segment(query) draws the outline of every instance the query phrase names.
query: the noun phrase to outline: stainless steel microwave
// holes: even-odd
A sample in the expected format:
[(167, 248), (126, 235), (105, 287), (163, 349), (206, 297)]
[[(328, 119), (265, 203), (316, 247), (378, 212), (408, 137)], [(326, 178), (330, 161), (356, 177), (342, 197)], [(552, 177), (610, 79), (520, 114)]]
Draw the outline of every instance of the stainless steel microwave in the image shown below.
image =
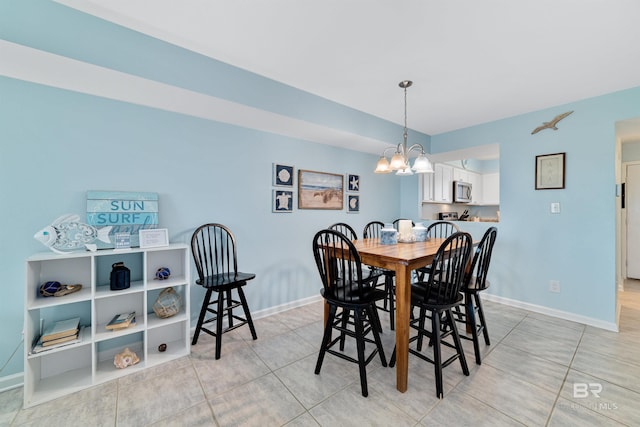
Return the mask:
[(453, 201), (459, 203), (470, 203), (472, 200), (472, 184), (467, 182), (459, 181), (453, 181)]

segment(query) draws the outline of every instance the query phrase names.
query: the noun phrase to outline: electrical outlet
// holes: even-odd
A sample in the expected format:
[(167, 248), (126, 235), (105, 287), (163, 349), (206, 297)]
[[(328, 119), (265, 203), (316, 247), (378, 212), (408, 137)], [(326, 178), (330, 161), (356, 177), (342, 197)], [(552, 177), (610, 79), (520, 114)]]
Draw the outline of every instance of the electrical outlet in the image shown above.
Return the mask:
[(560, 293), (560, 282), (557, 280), (550, 280), (549, 285), (549, 291), (552, 292), (556, 293)]

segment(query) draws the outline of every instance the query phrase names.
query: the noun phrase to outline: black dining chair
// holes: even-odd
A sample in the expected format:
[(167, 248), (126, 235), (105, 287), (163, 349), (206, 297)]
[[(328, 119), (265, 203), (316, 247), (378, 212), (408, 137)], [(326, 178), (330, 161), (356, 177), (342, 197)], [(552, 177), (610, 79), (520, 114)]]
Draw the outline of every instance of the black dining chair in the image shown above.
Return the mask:
[(461, 335), (462, 338), (473, 340), (476, 364), (481, 365), (481, 355), (479, 345), (479, 334), (483, 333), (485, 344), (490, 346), (490, 340), (480, 296), (480, 292), (486, 290), (490, 285), (487, 276), (493, 249), (497, 235), (497, 227), (490, 227), (483, 236), (475, 251), (472, 261), (465, 275), (462, 290), (465, 296), (465, 308), (464, 313), (456, 315), (456, 320), (469, 325), (469, 329), (472, 335), (470, 339), (467, 335)]
[[(404, 218), (398, 218), (393, 221), (392, 224), (396, 230), (398, 230), (399, 224), (400, 221), (406, 219)], [(411, 222), (413, 228), (415, 226), (415, 222), (413, 220)]]
[[(460, 231), (459, 227), (455, 223), (446, 221), (436, 221), (428, 226), (426, 233), (428, 239), (433, 238), (446, 238), (455, 233)], [(431, 269), (430, 265), (425, 267), (422, 267), (416, 270), (418, 281), (424, 281), (425, 275), (431, 274)]]
[[(378, 281), (383, 275), (382, 270), (372, 266), (367, 266), (363, 271), (363, 279), (371, 285), (374, 286), (378, 286)], [(349, 225), (343, 222), (339, 222), (331, 225), (327, 229), (338, 231), (345, 235), (349, 240), (354, 241), (358, 238), (356, 231)], [(377, 330), (382, 331), (382, 327), (380, 323)], [(345, 322), (349, 316), (345, 315), (343, 318)]]
[[(378, 308), (389, 313), (390, 325), (391, 330), (395, 330), (395, 288), (394, 283), (395, 271), (386, 269), (378, 269), (384, 276), (384, 290), (387, 296), (383, 301), (382, 306), (378, 304)], [(363, 232), (363, 238), (371, 238), (378, 239), (382, 236), (380, 230), (384, 227), (384, 223), (379, 221), (372, 221), (365, 225)]]
[[(439, 271), (439, 274), (430, 275), (427, 282), (417, 282), (412, 284), (411, 291), (411, 306), (420, 308), (420, 314), (417, 318), (410, 321), (410, 327), (417, 331), (417, 334), (409, 339), (409, 353), (433, 364), (435, 369), (436, 389), (437, 398), (443, 398), (442, 369), (458, 359), (464, 375), (469, 376), (469, 371), (461, 341), (451, 309), (464, 303), (461, 291), (463, 281), (473, 242), (470, 233), (458, 232), (450, 236), (443, 242), (434, 256), (431, 266), (433, 271)], [(424, 337), (429, 338), (430, 347), (433, 351), (433, 359), (422, 353), (422, 341)], [(441, 345), (455, 350), (455, 354), (442, 361)], [(390, 361), (390, 366), (395, 366), (396, 358), (395, 348)], [(428, 317), (431, 321), (431, 329), (426, 329), (425, 324)], [(452, 337), (452, 342), (445, 341), (448, 337)], [(415, 342), (415, 349), (410, 345)]]
[[(253, 340), (257, 340), (257, 336), (243, 289), (247, 282), (255, 278), (255, 274), (238, 271), (236, 240), (231, 231), (224, 224), (210, 223), (198, 227), (192, 235), (191, 243), (192, 253), (198, 274), (197, 284), (205, 288), (206, 292), (202, 305), (191, 345), (196, 345), (201, 330), (215, 337), (215, 359), (219, 359), (221, 352), (222, 335), (248, 323)], [(233, 310), (240, 308), (244, 311), (244, 317), (234, 314)], [(215, 330), (206, 328), (207, 323), (215, 322)], [(237, 292), (239, 300), (234, 299), (233, 291)], [(223, 321), (226, 315), (227, 324), (223, 329)], [(208, 312), (214, 315), (205, 319)], [(212, 299), (213, 292), (217, 293), (217, 297)]]
[[(359, 369), (362, 395), (368, 397), (368, 390), (366, 374), (366, 367), (377, 354), (383, 367), (387, 364), (378, 329), (375, 325), (379, 324), (375, 302), (385, 298), (385, 293), (375, 288), (363, 279), (361, 260), (358, 252), (349, 238), (338, 231), (326, 229), (316, 233), (312, 244), (315, 262), (318, 269), (323, 286), (321, 294), (329, 306), (329, 314), (325, 325), (322, 342), (314, 374), (320, 374), (325, 354), (331, 354), (358, 365)], [(355, 339), (357, 351), (355, 358), (344, 351), (344, 341), (345, 335)], [(332, 329), (339, 331), (339, 336), (332, 339)], [(374, 345), (368, 355), (365, 354), (367, 345)], [(344, 322), (344, 317), (348, 317), (348, 323)], [(354, 312), (352, 317), (345, 313)], [(342, 314), (337, 313), (340, 307)], [(336, 350), (336, 344), (340, 344)], [(368, 337), (371, 333), (373, 338)]]

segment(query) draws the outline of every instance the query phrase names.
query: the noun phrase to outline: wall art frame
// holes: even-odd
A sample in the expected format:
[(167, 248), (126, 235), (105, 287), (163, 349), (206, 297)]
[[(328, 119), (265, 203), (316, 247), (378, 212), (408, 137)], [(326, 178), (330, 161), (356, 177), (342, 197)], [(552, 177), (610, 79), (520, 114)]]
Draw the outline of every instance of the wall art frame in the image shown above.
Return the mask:
[(293, 212), (293, 201), (294, 197), (293, 195), (293, 191), (276, 189), (277, 190), (273, 190), (272, 201), (272, 212), (277, 213), (289, 213)]
[(347, 213), (359, 213), (360, 209), (360, 196), (358, 195), (353, 194), (349, 194), (347, 198)]
[(342, 210), (344, 202), (344, 175), (338, 174), (298, 169), (298, 209), (313, 209)]
[(293, 187), (294, 177), (294, 167), (292, 166), (275, 163), (273, 163), (273, 185), (276, 186)]
[(360, 176), (355, 174), (347, 174), (347, 186), (348, 192), (359, 192), (360, 190)]
[(536, 155), (535, 172), (535, 190), (564, 189), (565, 185), (566, 153), (559, 153), (540, 155)]

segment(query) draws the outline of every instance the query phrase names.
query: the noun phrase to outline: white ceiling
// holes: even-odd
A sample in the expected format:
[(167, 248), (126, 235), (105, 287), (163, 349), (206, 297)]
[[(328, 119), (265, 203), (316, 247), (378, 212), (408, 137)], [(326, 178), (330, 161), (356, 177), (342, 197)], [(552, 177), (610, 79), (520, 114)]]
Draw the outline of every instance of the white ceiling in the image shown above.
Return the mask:
[(640, 57), (637, 53), (640, 40), (640, 2), (636, 0), (546, 0), (524, 1), (502, 0), (349, 0), (58, 0), (63, 3), (122, 25), (399, 124), (403, 123), (403, 101), (398, 82), (407, 78), (415, 82), (408, 92), (408, 124), (410, 128), (432, 135), (520, 114), (640, 85)]

